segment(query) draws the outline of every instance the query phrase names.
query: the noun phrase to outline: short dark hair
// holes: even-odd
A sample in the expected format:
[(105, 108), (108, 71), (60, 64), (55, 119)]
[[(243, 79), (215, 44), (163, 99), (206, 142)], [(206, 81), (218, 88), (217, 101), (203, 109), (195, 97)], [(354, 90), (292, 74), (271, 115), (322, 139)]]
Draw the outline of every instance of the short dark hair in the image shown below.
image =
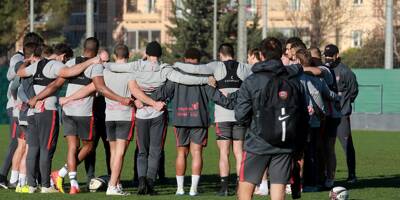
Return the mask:
[(86, 39), (84, 43), (84, 49), (85, 51), (89, 51), (95, 54), (97, 54), (99, 50), (99, 45), (100, 47), (98, 39), (94, 37), (90, 37)]
[(307, 49), (305, 44), (301, 41), (297, 41), (292, 43), (291, 44), (291, 48), (296, 48), (297, 50), (302, 49)]
[(128, 59), (129, 57), (129, 49), (126, 45), (122, 44), (117, 44), (114, 49), (114, 54), (115, 54), (117, 58), (122, 59)]
[(310, 51), (311, 55), (314, 54), (318, 55), (317, 56), (317, 58), (321, 58), (322, 57), (322, 53), (320, 49), (317, 47), (310, 47), (308, 50)]
[(261, 61), (260, 54), (261, 52), (259, 48), (254, 48), (249, 50), (249, 55), (254, 55), (255, 56), (257, 60)]
[(299, 37), (291, 37), (287, 39), (285, 45), (286, 46), (288, 44), (292, 44), (296, 42), (304, 43), (303, 42)]
[(52, 55), (54, 52), (54, 50), (52, 46), (47, 45), (43, 45), (42, 48), (42, 54), (48, 55)]
[(30, 32), (26, 34), (25, 34), (23, 38), (23, 46), (25, 46), (25, 44), (31, 43), (35, 43), (40, 45), (44, 44), (44, 42), (43, 38), (36, 33), (34, 32)]
[(58, 55), (65, 54), (65, 56), (66, 60), (67, 60), (73, 57), (73, 51), (67, 44), (63, 43), (59, 43), (54, 46), (54, 54)]
[(184, 58), (191, 59), (197, 59), (199, 62), (202, 56), (201, 53), (198, 49), (194, 48), (190, 48), (186, 50), (184, 54)]
[(229, 56), (234, 57), (235, 55), (234, 51), (234, 47), (230, 44), (228, 43), (224, 43), (220, 45), (218, 51), (220, 53), (226, 56)]
[(261, 41), (259, 48), (264, 57), (268, 60), (272, 59), (279, 60), (281, 59), (282, 55), (282, 44), (277, 38), (273, 37), (268, 37)]
[(42, 49), (41, 45), (40, 45), (37, 43), (32, 42), (24, 44), (23, 50), (24, 54), (25, 57), (29, 57), (33, 55), (33, 56), (37, 57), (41, 57)]
[(300, 64), (304, 66), (311, 66), (312, 59), (311, 54), (307, 49), (298, 49), (300, 50), (296, 51), (296, 57), (300, 60)]

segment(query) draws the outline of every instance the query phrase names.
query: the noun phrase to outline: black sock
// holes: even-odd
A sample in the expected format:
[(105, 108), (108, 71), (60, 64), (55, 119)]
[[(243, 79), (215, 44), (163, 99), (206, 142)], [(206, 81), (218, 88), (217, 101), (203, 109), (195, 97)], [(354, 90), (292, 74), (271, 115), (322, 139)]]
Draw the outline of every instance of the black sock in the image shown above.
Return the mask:
[(229, 180), (229, 176), (225, 176), (227, 177), (221, 177), (221, 187), (228, 189), (226, 188), (228, 188)]

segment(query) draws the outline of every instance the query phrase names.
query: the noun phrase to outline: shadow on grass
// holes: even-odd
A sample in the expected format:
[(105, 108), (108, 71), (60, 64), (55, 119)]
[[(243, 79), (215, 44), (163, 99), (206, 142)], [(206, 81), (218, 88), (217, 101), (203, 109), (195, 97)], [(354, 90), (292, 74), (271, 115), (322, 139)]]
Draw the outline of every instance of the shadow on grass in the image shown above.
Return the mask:
[(345, 180), (338, 181), (334, 184), (337, 185), (343, 186), (350, 189), (354, 189), (375, 188), (390, 188), (399, 187), (400, 183), (400, 174), (397, 174), (393, 175), (384, 175), (372, 177), (363, 177), (359, 179), (356, 183), (352, 184), (347, 183)]

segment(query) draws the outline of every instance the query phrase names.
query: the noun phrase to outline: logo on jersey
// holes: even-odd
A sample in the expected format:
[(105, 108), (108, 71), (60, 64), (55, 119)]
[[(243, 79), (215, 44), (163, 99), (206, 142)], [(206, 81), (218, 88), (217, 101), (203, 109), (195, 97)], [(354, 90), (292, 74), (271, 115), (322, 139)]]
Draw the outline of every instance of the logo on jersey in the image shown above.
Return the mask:
[(193, 105), (192, 103), (192, 107), (194, 110), (198, 110), (199, 106), (199, 103), (194, 103)]
[(286, 91), (280, 91), (278, 94), (279, 98), (283, 100), (287, 100), (288, 96), (288, 92)]

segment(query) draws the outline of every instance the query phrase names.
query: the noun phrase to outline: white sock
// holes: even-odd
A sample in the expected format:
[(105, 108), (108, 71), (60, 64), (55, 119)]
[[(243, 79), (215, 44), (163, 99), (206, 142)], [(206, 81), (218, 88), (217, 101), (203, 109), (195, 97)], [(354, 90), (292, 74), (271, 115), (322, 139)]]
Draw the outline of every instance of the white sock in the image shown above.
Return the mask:
[(67, 174), (68, 172), (66, 163), (58, 172), (59, 176), (64, 178)]
[(261, 185), (260, 183), (259, 190), (262, 191), (268, 191), (268, 180), (262, 180)]
[(11, 172), (10, 183), (16, 183), (18, 180), (19, 175), (19, 171), (13, 170)]
[(26, 184), (26, 174), (19, 174), (19, 181), (18, 185), (21, 186), (27, 185)]
[(184, 186), (184, 176), (176, 176), (177, 184), (177, 189), (179, 190), (183, 190)]
[(77, 180), (76, 176), (77, 178), (77, 172), (69, 172), (68, 174), (69, 176), (71, 187), (75, 187), (79, 188), (79, 184), (78, 184)]
[(190, 191), (197, 192), (198, 182), (199, 184), (200, 175), (192, 175), (192, 180), (191, 187)]
[[(54, 183), (52, 179), (50, 177), (50, 187), (54, 188)], [(38, 181), (36, 180), (37, 185), (38, 183)]]

